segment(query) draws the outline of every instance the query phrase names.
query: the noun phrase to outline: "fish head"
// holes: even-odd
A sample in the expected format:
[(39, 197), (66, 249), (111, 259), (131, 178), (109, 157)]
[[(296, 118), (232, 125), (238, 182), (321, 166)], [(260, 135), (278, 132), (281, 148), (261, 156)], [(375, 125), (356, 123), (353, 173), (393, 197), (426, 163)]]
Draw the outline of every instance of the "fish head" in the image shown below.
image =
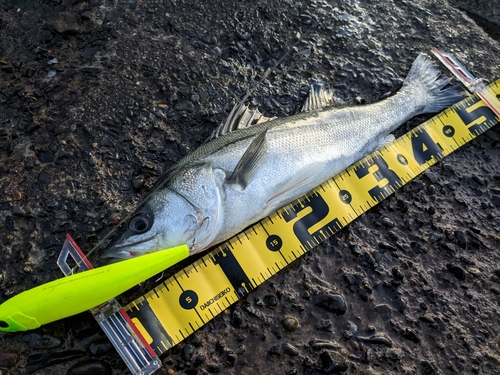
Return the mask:
[(105, 251), (103, 258), (126, 259), (185, 244), (189, 245), (194, 242), (197, 234), (203, 226), (204, 219), (199, 209), (192, 205), (186, 198), (167, 188), (156, 193), (141, 207), (135, 212), (126, 225), (125, 231), (112, 246)]

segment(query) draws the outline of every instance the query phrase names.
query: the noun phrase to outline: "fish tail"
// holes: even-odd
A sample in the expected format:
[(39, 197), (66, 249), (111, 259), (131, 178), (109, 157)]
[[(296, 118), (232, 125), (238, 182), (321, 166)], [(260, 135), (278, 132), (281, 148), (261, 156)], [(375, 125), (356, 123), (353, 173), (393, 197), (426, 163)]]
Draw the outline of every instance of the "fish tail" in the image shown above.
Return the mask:
[(464, 96), (459, 86), (455, 85), (449, 86), (452, 79), (442, 75), (436, 64), (425, 54), (420, 54), (415, 60), (403, 84), (403, 89), (418, 90), (418, 98), (422, 100), (422, 108), (421, 113), (431, 113), (438, 112), (454, 104), (464, 98)]

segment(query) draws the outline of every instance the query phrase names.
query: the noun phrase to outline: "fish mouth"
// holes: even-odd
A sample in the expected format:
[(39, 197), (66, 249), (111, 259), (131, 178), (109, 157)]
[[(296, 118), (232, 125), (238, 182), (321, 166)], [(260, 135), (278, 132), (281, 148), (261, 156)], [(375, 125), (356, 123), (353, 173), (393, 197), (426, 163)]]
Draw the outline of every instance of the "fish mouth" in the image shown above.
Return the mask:
[(113, 246), (106, 250), (102, 256), (104, 258), (113, 258), (126, 260), (132, 258), (152, 252), (157, 251), (157, 243), (156, 236), (154, 235), (138, 241), (128, 243), (120, 244)]

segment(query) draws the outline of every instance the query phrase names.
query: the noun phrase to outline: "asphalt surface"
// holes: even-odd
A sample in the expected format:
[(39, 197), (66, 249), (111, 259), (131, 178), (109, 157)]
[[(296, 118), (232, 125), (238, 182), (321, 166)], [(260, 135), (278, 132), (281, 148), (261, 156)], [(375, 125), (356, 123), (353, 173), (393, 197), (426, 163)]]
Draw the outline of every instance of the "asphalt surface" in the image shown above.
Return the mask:
[[(101, 235), (121, 222), (167, 168), (202, 143), (244, 95), (268, 117), (294, 115), (300, 108), (312, 81), (327, 83), (347, 105), (371, 104), (397, 91), (414, 58), (434, 46), (453, 53), (472, 73), (488, 82), (500, 78), (499, 14), (494, 2), (398, 1), (202, 1), (4, 0), (0, 6), (0, 301), (61, 276), (55, 261), (67, 232), (88, 252)], [(279, 273), (162, 357), (163, 366), (159, 374), (408, 374), (498, 374), (500, 370), (499, 304), (500, 300), (499, 232), (500, 186), (500, 132), (496, 127), (430, 169), (316, 249)], [(127, 369), (89, 313), (84, 313), (26, 333), (0, 335), (0, 368), (3, 374), (127, 374)], [(317, 305), (314, 295), (337, 294), (345, 301), (346, 314), (339, 316)], [(430, 117), (420, 116), (399, 128), (398, 136)], [(149, 282), (121, 299), (125, 304), (151, 286)], [(326, 339), (326, 349), (316, 344)]]

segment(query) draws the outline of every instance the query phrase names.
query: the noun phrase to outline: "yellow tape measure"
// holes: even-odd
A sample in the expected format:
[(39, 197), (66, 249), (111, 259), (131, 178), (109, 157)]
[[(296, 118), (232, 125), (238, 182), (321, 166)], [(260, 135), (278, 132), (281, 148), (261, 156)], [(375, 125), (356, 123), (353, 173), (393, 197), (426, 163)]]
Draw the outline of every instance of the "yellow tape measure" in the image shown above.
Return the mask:
[[(132, 320), (156, 353), (160, 355), (190, 335), (243, 296), (311, 249), (331, 236), (356, 218), (441, 159), (495, 125), (499, 120), (476, 94), (465, 99), (356, 163), (303, 197), (229, 240), (177, 273), (155, 288), (124, 307)], [(500, 79), (486, 87), (484, 92), (500, 111)]]

